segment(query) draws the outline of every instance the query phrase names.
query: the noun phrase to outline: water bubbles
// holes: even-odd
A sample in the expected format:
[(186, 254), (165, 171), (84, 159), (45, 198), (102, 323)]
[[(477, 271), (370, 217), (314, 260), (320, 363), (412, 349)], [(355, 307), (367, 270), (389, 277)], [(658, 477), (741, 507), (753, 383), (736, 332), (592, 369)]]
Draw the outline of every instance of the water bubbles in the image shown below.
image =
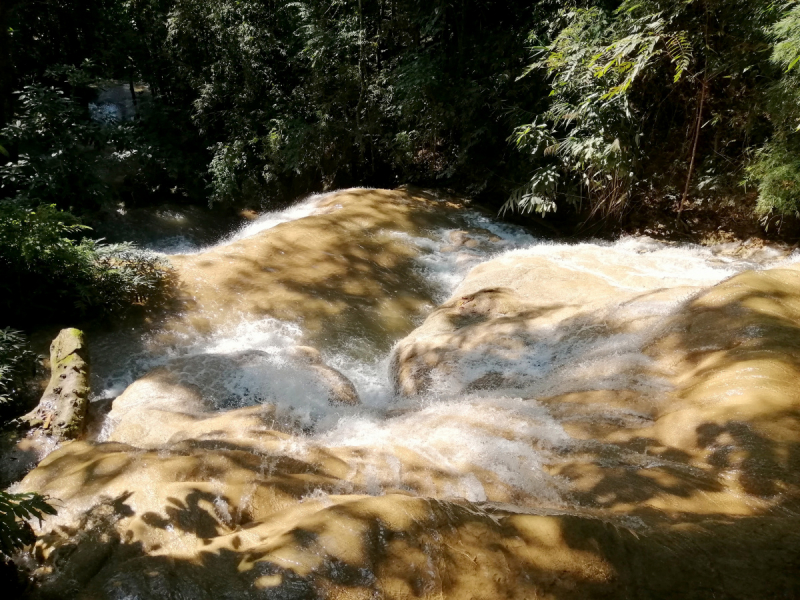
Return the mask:
[[(540, 300), (587, 306), (586, 314), (554, 312), (553, 318), (525, 321), (522, 334), (497, 334), (482, 344), (468, 340), (453, 352), (445, 367), (432, 370), (429, 390), (418, 398), (397, 398), (392, 381), (390, 352), (376, 350), (373, 340), (352, 332), (321, 350), (320, 363), (352, 382), (360, 399), (359, 406), (332, 405), (329, 388), (293, 358), (306, 337), (302, 322), (290, 323), (267, 317), (236, 323), (214, 333), (177, 336), (173, 344), (140, 343), (137, 351), (96, 363), (96, 398), (115, 398), (132, 382), (154, 368), (167, 369), (176, 384), (200, 391), (205, 408), (185, 408), (210, 414), (261, 404), (275, 406), (275, 419), (294, 428), (280, 446), (283, 454), (300, 458), (324, 449), (348, 458), (350, 488), (338, 490), (376, 495), (395, 490), (481, 502), (508, 496), (510, 489), (531, 501), (560, 506), (568, 486), (547, 468), (576, 443), (565, 430), (565, 423), (586, 418), (585, 414), (553, 413), (541, 399), (589, 390), (634, 392), (655, 402), (670, 388), (667, 382), (652, 372), (652, 359), (644, 350), (663, 322), (694, 294), (745, 269), (781, 260), (768, 252), (743, 258), (696, 246), (664, 244), (648, 238), (625, 238), (617, 242), (548, 243), (515, 226), (499, 223), (478, 212), (465, 210), (451, 215), (450, 222), (435, 228), (390, 234), (418, 251), (414, 269), (437, 303), (489, 287), (513, 286), (527, 277)], [(286, 209), (263, 215), (213, 247), (241, 242), (287, 222), (338, 208), (322, 193)], [(637, 428), (647, 421), (647, 414), (601, 405), (593, 407), (595, 419)], [(313, 490), (305, 499), (323, 500), (330, 491)], [(107, 439), (115, 424), (108, 421), (98, 439)], [(598, 283), (588, 295), (579, 290), (589, 280)], [(525, 291), (522, 301), (535, 299)], [(504, 343), (514, 335), (517, 345)]]

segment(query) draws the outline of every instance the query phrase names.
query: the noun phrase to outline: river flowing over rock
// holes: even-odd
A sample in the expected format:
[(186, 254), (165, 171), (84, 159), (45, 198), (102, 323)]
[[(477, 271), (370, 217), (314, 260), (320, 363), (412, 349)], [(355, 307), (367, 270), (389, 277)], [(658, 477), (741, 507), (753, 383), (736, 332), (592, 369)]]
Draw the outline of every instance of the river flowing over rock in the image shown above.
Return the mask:
[(33, 571), (41, 598), (124, 599), (220, 599), (773, 598), (800, 598), (800, 267), (797, 256), (775, 250), (667, 245), (646, 238), (570, 245), (545, 242), (461, 205), (416, 191), (353, 189), (310, 198), (286, 211), (265, 215), (218, 245), (171, 258), (179, 284), (176, 310), (139, 331), (120, 331), (89, 339), (95, 407), (110, 403), (110, 411), (96, 411), (88, 439), (63, 444), (13, 489), (45, 493), (59, 512), (39, 525), (39, 542), (17, 560)]

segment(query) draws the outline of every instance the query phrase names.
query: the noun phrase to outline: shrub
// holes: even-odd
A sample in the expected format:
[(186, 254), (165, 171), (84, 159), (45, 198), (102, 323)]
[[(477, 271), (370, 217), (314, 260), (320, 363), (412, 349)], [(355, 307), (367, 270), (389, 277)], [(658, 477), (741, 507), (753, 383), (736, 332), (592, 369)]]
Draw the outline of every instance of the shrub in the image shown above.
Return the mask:
[[(27, 520), (33, 518), (41, 519), (44, 514), (55, 514), (55, 509), (47, 503), (46, 499), (40, 495), (32, 493), (24, 494), (13, 494), (0, 491), (0, 559), (9, 557), (14, 551), (34, 541), (34, 534)], [(0, 329), (0, 413), (5, 413), (24, 393), (25, 386), (31, 374), (35, 354), (29, 350), (26, 337), (20, 332), (9, 328)]]
[(748, 177), (758, 182), (759, 197), (756, 211), (763, 217), (776, 216), (780, 217), (791, 215), (800, 216), (800, 152), (793, 151), (784, 140), (780, 140), (765, 146), (757, 155), (755, 162), (748, 169)]
[(768, 89), (770, 119), (774, 128), (773, 139), (757, 152), (755, 161), (748, 169), (748, 179), (757, 182), (759, 191), (757, 212), (766, 219), (772, 216), (800, 215), (800, 4), (792, 2), (782, 17), (771, 29), (771, 35), (775, 44), (771, 58), (772, 63), (781, 68), (781, 78)]
[(102, 127), (88, 118), (88, 111), (57, 88), (38, 86), (27, 86), (17, 94), (18, 110), (11, 122), (0, 130), (0, 135), (7, 160), (0, 164), (0, 198), (13, 199), (17, 205), (32, 208), (40, 204), (57, 204), (63, 208), (96, 208), (106, 195), (105, 187), (98, 176), (100, 154), (98, 149), (105, 143)]
[(0, 282), (0, 306), (11, 324), (24, 325), (34, 321), (76, 320), (90, 314), (94, 317), (121, 313), (133, 306), (150, 304), (160, 295), (168, 273), (168, 267), (156, 255), (141, 250), (130, 244), (107, 245), (95, 240), (75, 238), (89, 229), (77, 223), (74, 216), (50, 205), (28, 210), (7, 202), (0, 205), (0, 266), (6, 274)]
[(36, 355), (30, 350), (26, 338), (22, 332), (10, 328), (0, 329), (0, 416), (4, 415), (8, 410), (12, 410), (14, 406), (25, 394), (27, 383), (34, 370)]

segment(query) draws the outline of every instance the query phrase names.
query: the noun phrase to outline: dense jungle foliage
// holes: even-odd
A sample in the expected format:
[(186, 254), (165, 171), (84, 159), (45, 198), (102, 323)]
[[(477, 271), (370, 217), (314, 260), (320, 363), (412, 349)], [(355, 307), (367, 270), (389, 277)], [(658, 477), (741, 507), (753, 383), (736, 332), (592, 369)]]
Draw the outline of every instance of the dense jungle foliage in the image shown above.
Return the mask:
[[(759, 216), (791, 216), (798, 210), (798, 56), (800, 52), (800, 6), (796, 0), (546, 0), (539, 2), (472, 0), (350, 0), (281, 2), (273, 0), (7, 0), (0, 9), (0, 120), (4, 162), (0, 175), (3, 202), (23, 211), (45, 205), (86, 217), (105, 203), (204, 202), (280, 203), (309, 191), (352, 184), (379, 185), (410, 182), (449, 187), (498, 207), (540, 213), (577, 206), (576, 214), (623, 215), (650, 199), (669, 200), (675, 212), (720, 199), (733, 203), (757, 192)], [(100, 120), (88, 106), (109, 81), (128, 83), (138, 107), (134, 121)]]
[[(800, 50), (800, 6), (796, 1), (740, 0), (547, 0), (540, 2), (469, 0), (351, 0), (282, 2), (263, 0), (11, 0), (2, 6), (2, 143), (7, 158), (0, 174), (4, 200), (30, 209), (45, 203), (82, 215), (107, 201), (158, 202), (170, 194), (192, 202), (243, 200), (271, 203), (315, 189), (346, 185), (409, 182), (448, 186), (497, 206), (510, 197), (507, 208), (544, 212), (579, 202), (604, 215), (633, 209), (648, 196), (673, 198), (676, 211), (716, 195), (732, 199), (758, 187), (760, 214), (789, 215), (797, 210), (797, 57)], [(135, 122), (102, 122), (88, 110), (96, 92), (111, 80), (146, 85)]]

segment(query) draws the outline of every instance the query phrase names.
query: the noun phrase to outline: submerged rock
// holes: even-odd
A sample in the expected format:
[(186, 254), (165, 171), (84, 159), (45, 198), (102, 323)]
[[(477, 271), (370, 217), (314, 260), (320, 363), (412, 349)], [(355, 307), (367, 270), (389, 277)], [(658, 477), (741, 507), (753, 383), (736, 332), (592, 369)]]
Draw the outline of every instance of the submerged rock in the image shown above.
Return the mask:
[[(257, 371), (269, 368), (265, 353), (256, 350), (222, 355), (200, 355), (174, 359), (166, 366), (155, 369), (131, 384), (112, 404), (111, 410), (106, 417), (106, 439), (147, 448), (181, 440), (201, 437), (212, 425), (220, 428), (220, 435), (229, 436), (238, 429), (247, 432), (254, 422), (263, 429), (268, 422), (272, 428), (291, 427), (291, 418), (277, 415), (274, 404), (258, 395), (257, 389), (251, 401), (256, 405), (242, 407), (237, 400), (227, 400), (231, 394), (226, 385), (237, 372), (249, 369)], [(360, 401), (355, 387), (343, 374), (323, 363), (318, 351), (309, 347), (295, 347), (293, 354), (293, 364), (284, 368), (284, 376), (294, 376), (298, 381), (306, 380), (304, 392), (322, 395), (332, 404), (356, 406)]]
[(292, 350), (292, 354), (297, 363), (304, 366), (313, 372), (328, 390), (328, 400), (335, 405), (347, 405), (354, 406), (360, 404), (360, 400), (357, 390), (351, 381), (339, 371), (325, 364), (318, 350), (312, 347), (304, 346), (297, 346)]
[[(502, 348), (511, 351), (522, 351), (526, 344), (525, 334), (512, 336), (497, 332), (495, 325), (508, 329), (525, 322), (529, 309), (535, 308), (511, 288), (489, 288), (472, 294), (455, 297), (437, 309), (428, 317), (423, 325), (399, 343), (392, 357), (391, 367), (396, 393), (408, 396), (418, 395), (429, 390), (434, 373), (441, 375), (451, 372), (453, 363), (481, 346), (491, 346), (491, 351), (495, 352)], [(496, 372), (479, 375), (475, 381), (465, 382), (464, 388), (481, 386), (480, 382)]]
[(201, 321), (206, 328), (217, 329), (229, 326), (232, 315), (246, 320), (269, 317), (302, 324), (306, 342), (324, 350), (355, 331), (379, 345), (391, 344), (386, 335), (403, 335), (412, 330), (416, 319), (433, 304), (435, 289), (418, 272), (416, 260), (420, 251), (411, 238), (425, 235), (436, 226), (451, 227), (457, 220), (459, 207), (407, 191), (352, 189), (335, 193), (323, 198), (312, 215), (276, 226), (266, 232), (193, 255), (171, 257), (184, 293), (186, 322), (191, 326)]
[(89, 361), (83, 334), (78, 328), (62, 329), (51, 345), (50, 352), (51, 376), (47, 387), (37, 407), (27, 415), (19, 419), (32, 427), (38, 427), (59, 441), (77, 439), (83, 434), (89, 395)]
[[(452, 298), (433, 312), (423, 325), (398, 344), (391, 361), (396, 392), (403, 397), (433, 393), (444, 395), (521, 396), (546, 406), (572, 437), (597, 446), (576, 448), (573, 459), (566, 452), (549, 471), (568, 480), (576, 500), (622, 513), (645, 511), (644, 505), (671, 514), (708, 514), (721, 511), (741, 515), (779, 505), (800, 506), (800, 396), (796, 383), (800, 378), (800, 266), (745, 272), (704, 291), (655, 279), (647, 290), (642, 269), (630, 277), (598, 261), (591, 263), (575, 249), (571, 268), (556, 272), (553, 267), (562, 257), (511, 255), (485, 263), (471, 272)], [(647, 478), (627, 463), (649, 463)]]

